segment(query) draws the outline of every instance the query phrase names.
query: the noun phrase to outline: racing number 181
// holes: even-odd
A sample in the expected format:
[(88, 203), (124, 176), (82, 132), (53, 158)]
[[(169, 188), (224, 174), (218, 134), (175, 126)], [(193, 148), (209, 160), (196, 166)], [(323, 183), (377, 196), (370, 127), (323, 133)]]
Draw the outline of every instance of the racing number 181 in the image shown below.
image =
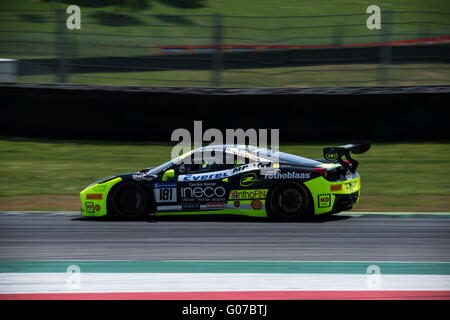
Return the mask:
[(175, 188), (158, 188), (154, 190), (154, 192), (155, 200), (159, 203), (172, 203), (177, 201), (177, 189)]
[(160, 191), (160, 199), (158, 200), (163, 201), (172, 200), (173, 194), (173, 189), (165, 188)]

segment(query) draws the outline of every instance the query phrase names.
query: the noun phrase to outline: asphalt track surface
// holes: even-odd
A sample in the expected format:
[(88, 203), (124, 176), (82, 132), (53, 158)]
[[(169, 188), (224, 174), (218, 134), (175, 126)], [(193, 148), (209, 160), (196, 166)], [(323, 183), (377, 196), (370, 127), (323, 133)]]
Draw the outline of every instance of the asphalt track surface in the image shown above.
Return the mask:
[(126, 221), (82, 218), (72, 214), (38, 213), (20, 213), (12, 214), (0, 213), (0, 259), (31, 260), (254, 260), (279, 261), (450, 261), (450, 218), (446, 216), (439, 217), (415, 216), (379, 216), (365, 215), (359, 216), (343, 214), (299, 222), (272, 222), (265, 219), (238, 217), (177, 217), (151, 218), (140, 221)]

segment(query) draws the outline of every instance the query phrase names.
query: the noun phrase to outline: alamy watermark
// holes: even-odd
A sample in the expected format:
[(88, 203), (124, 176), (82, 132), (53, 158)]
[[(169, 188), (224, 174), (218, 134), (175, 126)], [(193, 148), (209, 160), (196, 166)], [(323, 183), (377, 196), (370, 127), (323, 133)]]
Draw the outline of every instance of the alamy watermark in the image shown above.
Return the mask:
[[(69, 5), (66, 10), (66, 12), (69, 16), (67, 17), (66, 22), (67, 29), (72, 30), (81, 30), (81, 8), (76, 5)], [(371, 5), (366, 8), (366, 13), (371, 15), (366, 19), (366, 25), (369, 30), (381, 29), (381, 8), (377, 5)]]
[(366, 272), (369, 276), (366, 281), (366, 287), (371, 290), (380, 290), (381, 288), (381, 268), (377, 265), (371, 265), (367, 267)]
[[(201, 164), (204, 159), (214, 157), (212, 154), (214, 152), (216, 164), (233, 164), (237, 156), (240, 160), (247, 158), (258, 160), (258, 156), (263, 157), (269, 155), (265, 154), (269, 142), (272, 149), (276, 151), (279, 149), (279, 129), (258, 129), (250, 128), (245, 130), (241, 128), (235, 129), (225, 129), (225, 136), (221, 130), (214, 128), (210, 128), (203, 132), (203, 125), (202, 121), (194, 121), (193, 135), (188, 129), (183, 128), (179, 128), (173, 131), (171, 137), (171, 141), (178, 142), (172, 149), (171, 158), (180, 160), (180, 162), (187, 163)], [(229, 145), (229, 149), (236, 157), (227, 157), (226, 155), (222, 157), (217, 157), (217, 151), (207, 147), (224, 144)], [(257, 157), (254, 153), (248, 154), (241, 149), (233, 149), (233, 145), (250, 145), (258, 148), (258, 155)], [(187, 154), (191, 152), (192, 148), (197, 149), (203, 147), (205, 143), (209, 143), (199, 157), (194, 152), (194, 157), (186, 156), (180, 159), (179, 156)]]
[(68, 276), (66, 280), (66, 285), (67, 289), (71, 290), (76, 289), (81, 289), (81, 270), (79, 266), (77, 265), (70, 265), (66, 270), (66, 274), (68, 274)]
[(380, 29), (381, 29), (381, 10), (379, 6), (377, 5), (371, 5), (367, 7), (366, 12), (368, 14), (372, 14), (367, 18), (366, 22), (366, 25), (369, 30)]
[(81, 10), (79, 6), (75, 5), (71, 5), (67, 7), (66, 12), (69, 15), (66, 20), (66, 25), (67, 29), (72, 30), (77, 29), (75, 30), (80, 30), (81, 28)]

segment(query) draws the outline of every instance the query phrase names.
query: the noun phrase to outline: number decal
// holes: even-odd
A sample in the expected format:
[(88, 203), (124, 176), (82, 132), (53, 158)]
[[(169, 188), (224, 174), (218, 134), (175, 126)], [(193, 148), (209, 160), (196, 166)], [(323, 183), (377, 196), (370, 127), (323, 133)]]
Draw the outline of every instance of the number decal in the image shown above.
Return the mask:
[(173, 193), (173, 189), (171, 188), (165, 188), (160, 190), (160, 197), (159, 202), (168, 201), (172, 201)]
[(156, 202), (161, 203), (177, 202), (177, 189), (175, 188), (156, 188), (158, 189), (154, 189), (154, 191)]

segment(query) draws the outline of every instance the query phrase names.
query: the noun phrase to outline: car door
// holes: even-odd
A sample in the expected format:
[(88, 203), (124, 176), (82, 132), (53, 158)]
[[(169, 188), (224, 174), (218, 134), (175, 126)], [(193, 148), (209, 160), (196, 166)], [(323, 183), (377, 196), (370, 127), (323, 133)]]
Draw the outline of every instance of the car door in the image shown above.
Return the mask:
[(178, 181), (178, 189), (179, 201), (182, 210), (214, 210), (225, 209), (229, 192), (229, 188), (227, 178), (230, 174), (230, 169), (233, 169), (233, 164), (224, 163), (223, 159), (219, 160), (223, 155), (219, 152), (212, 156), (203, 157), (201, 162), (194, 164), (181, 164), (178, 169), (179, 174), (177, 179)]

